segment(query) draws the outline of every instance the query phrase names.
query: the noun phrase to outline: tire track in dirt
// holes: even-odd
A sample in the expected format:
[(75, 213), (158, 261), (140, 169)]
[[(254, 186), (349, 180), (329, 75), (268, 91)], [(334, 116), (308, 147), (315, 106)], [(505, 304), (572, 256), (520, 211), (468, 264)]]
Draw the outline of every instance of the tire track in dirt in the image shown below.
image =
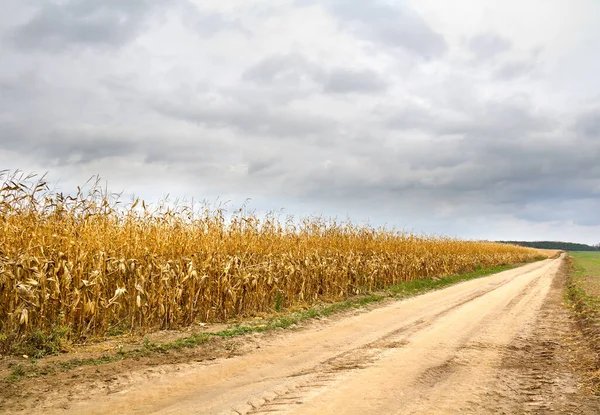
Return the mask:
[(511, 298), (507, 295), (504, 306), (492, 309), (461, 334), (457, 347), (449, 352), (446, 359), (442, 363), (425, 370), (409, 388), (413, 397), (408, 404), (403, 405), (402, 414), (440, 413), (495, 413), (487, 411), (480, 412), (473, 409), (473, 402), (477, 402), (486, 394), (495, 373), (504, 351), (508, 348), (513, 335), (524, 325), (530, 324), (532, 320), (528, 313), (535, 302), (544, 297), (547, 291), (547, 280), (542, 276), (538, 276), (522, 287), (520, 291)]
[[(263, 404), (251, 403), (247, 406), (235, 409), (234, 413), (242, 415), (251, 414), (261, 414), (275, 412), (285, 412), (294, 406), (302, 404), (304, 397), (316, 394), (319, 388), (333, 387), (336, 382), (343, 380), (343, 376), (348, 372), (359, 369), (366, 369), (384, 356), (386, 349), (396, 349), (407, 346), (411, 335), (435, 323), (435, 321), (467, 303), (485, 295), (511, 282), (515, 277), (498, 284), (487, 290), (480, 291), (465, 297), (452, 306), (432, 316), (427, 320), (421, 320), (392, 332), (374, 342), (341, 354), (306, 372), (291, 376), (299, 376), (314, 377), (298, 385), (291, 386), (285, 392), (277, 394), (273, 399), (264, 398)], [(453, 357), (438, 367), (427, 369), (422, 376), (423, 380), (430, 378), (429, 384), (440, 382), (440, 377), (452, 367)], [(501, 312), (505, 312), (526, 295), (529, 288), (539, 281), (539, 277), (528, 284)]]
[(530, 330), (520, 333), (507, 349), (503, 350), (502, 359), (494, 380), (495, 387), (482, 401), (473, 407), (480, 413), (515, 414), (600, 414), (600, 401), (590, 393), (585, 393), (585, 381), (582, 376), (588, 368), (594, 367), (594, 351), (590, 348), (569, 312), (563, 305), (563, 293), (567, 268), (565, 262), (560, 269), (540, 310), (535, 324)]

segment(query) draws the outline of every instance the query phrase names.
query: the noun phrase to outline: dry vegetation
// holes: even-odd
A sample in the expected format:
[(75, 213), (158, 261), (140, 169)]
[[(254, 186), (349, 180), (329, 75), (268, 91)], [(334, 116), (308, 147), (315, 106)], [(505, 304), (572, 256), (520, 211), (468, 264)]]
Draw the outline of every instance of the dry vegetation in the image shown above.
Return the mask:
[(140, 200), (123, 207), (117, 196), (107, 194), (96, 183), (72, 196), (51, 191), (43, 179), (4, 172), (0, 180), (0, 344), (6, 353), (18, 340), (67, 335), (77, 342), (91, 336), (101, 336), (116, 330), (137, 331), (179, 327), (201, 321), (219, 321), (324, 301), (337, 300), (405, 281), (466, 272), (479, 268), (530, 261), (541, 255), (536, 250), (508, 245), (465, 241), (436, 237), (425, 237), (322, 219), (317, 217), (298, 220), (273, 216), (262, 217), (240, 210), (228, 215), (224, 210), (203, 205), (163, 203), (150, 207)]

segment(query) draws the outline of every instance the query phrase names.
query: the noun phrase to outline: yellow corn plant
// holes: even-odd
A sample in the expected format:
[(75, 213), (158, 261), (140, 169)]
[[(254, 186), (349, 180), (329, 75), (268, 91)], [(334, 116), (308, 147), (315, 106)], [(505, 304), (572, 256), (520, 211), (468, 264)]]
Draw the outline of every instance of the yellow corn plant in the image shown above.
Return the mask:
[(379, 289), (400, 282), (471, 271), (477, 268), (524, 262), (540, 256), (540, 251), (514, 246), (416, 235), (314, 217), (297, 220), (270, 215), (260, 216), (240, 210), (228, 215), (223, 209), (201, 205), (162, 202), (151, 207), (138, 199), (125, 208), (118, 197), (105, 193), (97, 182), (71, 196), (51, 191), (42, 177), (4, 172), (0, 179), (0, 333), (4, 335), (23, 335), (37, 330), (46, 331), (58, 321), (69, 327), (74, 340), (103, 335), (115, 325), (139, 332), (184, 326), (197, 322), (214, 322), (323, 301), (333, 301)]

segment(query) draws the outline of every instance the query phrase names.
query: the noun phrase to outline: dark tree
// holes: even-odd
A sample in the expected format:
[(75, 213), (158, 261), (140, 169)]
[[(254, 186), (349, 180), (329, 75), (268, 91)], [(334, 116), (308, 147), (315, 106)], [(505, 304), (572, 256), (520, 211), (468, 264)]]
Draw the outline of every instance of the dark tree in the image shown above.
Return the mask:
[(600, 244), (596, 245), (590, 245), (577, 243), (556, 241), (499, 241), (497, 242), (510, 244), (541, 249), (555, 249), (569, 251), (600, 251)]

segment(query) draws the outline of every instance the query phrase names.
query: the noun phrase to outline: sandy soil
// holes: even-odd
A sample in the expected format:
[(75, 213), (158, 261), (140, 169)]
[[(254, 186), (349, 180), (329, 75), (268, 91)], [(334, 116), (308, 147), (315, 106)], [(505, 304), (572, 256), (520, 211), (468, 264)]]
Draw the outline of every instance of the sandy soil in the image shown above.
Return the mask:
[[(589, 393), (581, 379), (587, 367), (594, 364), (593, 357), (576, 331), (562, 303), (564, 260), (563, 256), (460, 284), (445, 289), (310, 327), (299, 331), (247, 340), (242, 354), (227, 358), (156, 367), (151, 377), (146, 370), (135, 370), (112, 379), (113, 387), (80, 388), (69, 400), (47, 400), (36, 408), (45, 413), (116, 414), (258, 414), (270, 412), (293, 414), (488, 414), (557, 413), (598, 414), (600, 410), (598, 399)], [(30, 406), (26, 412), (36, 412)]]

